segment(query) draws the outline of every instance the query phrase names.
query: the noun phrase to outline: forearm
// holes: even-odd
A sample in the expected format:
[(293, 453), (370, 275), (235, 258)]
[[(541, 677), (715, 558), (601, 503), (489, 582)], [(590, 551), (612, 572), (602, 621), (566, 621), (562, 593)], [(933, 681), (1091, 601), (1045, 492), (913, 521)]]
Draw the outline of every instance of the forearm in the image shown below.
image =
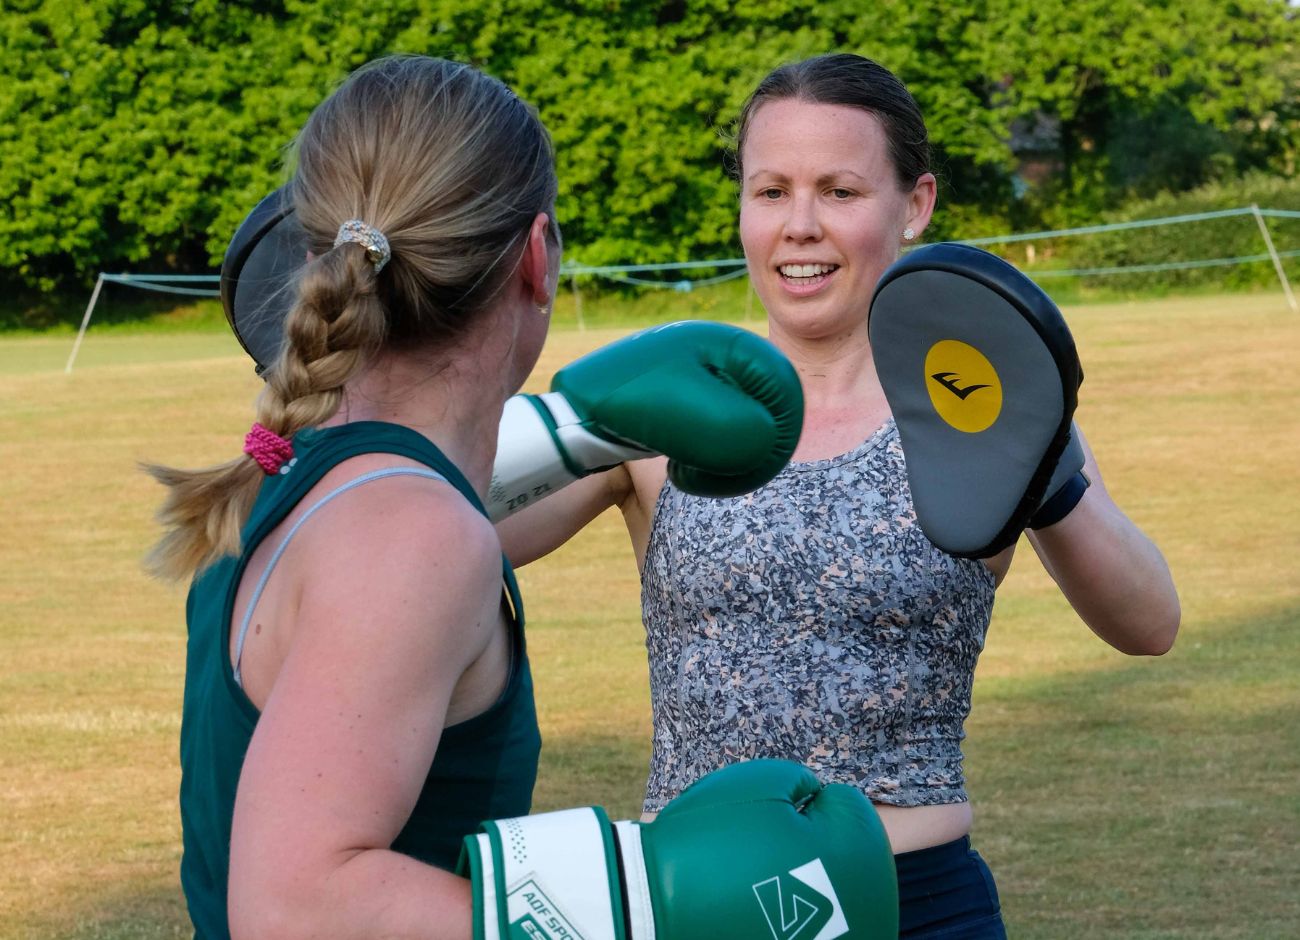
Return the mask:
[(328, 937), (332, 940), (469, 940), (472, 934), (470, 885), (467, 880), (389, 849), (367, 849), (352, 853), (336, 865), (319, 870), (300, 864), (293, 875), (242, 878), (232, 866), (229, 899), (229, 912), (232, 940), (303, 940)]
[(1089, 489), (1075, 509), (1058, 524), (1029, 533), (1030, 539), (1043, 563), (1079, 616), (1097, 635), (1118, 650), (1133, 655), (1160, 655), (1173, 645), (1180, 619), (1180, 604), (1168, 566), (1158, 547), (1121, 511), (1099, 483)]
[(514, 568), (519, 568), (557, 549), (608, 508), (620, 504), (631, 489), (631, 480), (626, 468), (621, 465), (610, 470), (585, 477), (560, 490), (497, 522), (496, 528), (503, 550)]

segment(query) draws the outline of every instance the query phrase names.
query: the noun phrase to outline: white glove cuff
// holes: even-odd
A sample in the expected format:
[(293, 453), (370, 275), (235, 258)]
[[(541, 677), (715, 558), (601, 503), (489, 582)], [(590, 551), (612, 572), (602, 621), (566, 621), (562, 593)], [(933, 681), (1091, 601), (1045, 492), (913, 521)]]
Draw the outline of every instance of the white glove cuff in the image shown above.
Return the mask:
[(586, 473), (613, 466), (629, 460), (639, 459), (654, 455), (654, 451), (639, 447), (620, 444), (593, 434), (584, 427), (582, 419), (573, 408), (562, 393), (552, 392), (538, 396), (554, 419), (557, 435), (571, 463), (575, 464)]
[(629, 821), (620, 821), (613, 824), (618, 838), (620, 858), (624, 882), (626, 888), (627, 918), (629, 929), (628, 940), (656, 940), (655, 924), (648, 876), (642, 848), (640, 824)]
[(506, 940), (514, 935), (546, 940), (581, 937), (585, 940), (626, 940), (619, 877), (609, 820), (600, 808), (589, 807), (483, 823), (483, 832), (475, 836), (476, 850), (471, 849), (475, 902), (475, 940)]
[(560, 392), (541, 395), (517, 395), (507, 400), (499, 427), (497, 453), (486, 503), (489, 517), (495, 522), (593, 472), (635, 459), (651, 456), (653, 452), (608, 441), (586, 430), (572, 407)]
[(553, 428), (549, 412), (536, 396), (516, 395), (506, 401), (499, 428), (497, 452), (486, 502), (489, 518), (498, 521), (528, 504), (575, 481), (579, 475), (570, 471), (562, 454), (562, 446)]

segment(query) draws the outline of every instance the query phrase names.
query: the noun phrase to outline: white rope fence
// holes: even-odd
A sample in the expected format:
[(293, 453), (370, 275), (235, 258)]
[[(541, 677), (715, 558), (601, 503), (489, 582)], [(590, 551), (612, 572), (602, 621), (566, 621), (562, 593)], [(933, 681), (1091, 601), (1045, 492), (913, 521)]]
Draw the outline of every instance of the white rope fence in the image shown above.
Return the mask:
[[(1252, 206), (1151, 219), (959, 240), (964, 244), (977, 246), (1035, 241), (1172, 225), (1189, 224), (1234, 217), (1252, 216), (1257, 223), (1266, 251), (1256, 254), (1155, 263), (1037, 271), (1028, 274), (1033, 279), (1104, 276), (1240, 265), (1271, 261), (1291, 311), (1300, 313), (1300, 307), (1283, 266), (1283, 259), (1300, 257), (1300, 249), (1278, 252), (1265, 219), (1300, 219), (1300, 211), (1263, 208)], [(643, 288), (667, 289), (686, 292), (746, 276), (744, 258), (629, 265), (585, 265), (567, 262), (560, 268), (560, 276), (569, 278), (574, 296), (578, 326), (583, 329), (582, 301), (578, 283), (580, 277), (598, 278)], [(220, 275), (102, 274), (98, 276), (64, 372), (70, 374), (104, 283), (122, 284), (145, 290), (191, 296), (218, 297), (219, 289), (194, 285), (219, 283)], [(724, 272), (702, 278), (654, 278), (637, 276), (648, 274), (660, 275), (702, 269), (720, 270)]]

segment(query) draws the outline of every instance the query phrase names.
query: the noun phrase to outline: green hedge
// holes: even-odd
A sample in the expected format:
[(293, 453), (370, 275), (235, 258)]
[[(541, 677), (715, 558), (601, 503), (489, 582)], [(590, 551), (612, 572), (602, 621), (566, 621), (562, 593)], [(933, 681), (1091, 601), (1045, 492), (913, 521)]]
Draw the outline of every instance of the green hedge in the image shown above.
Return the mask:
[[(755, 82), (777, 64), (832, 50), (860, 51), (893, 68), (915, 93), (926, 115), (944, 183), (944, 206), (931, 235), (950, 238), (1031, 225), (1043, 214), (1015, 198), (1015, 123), (1042, 116), (1060, 127), (1059, 172), (1075, 182), (1101, 178), (1112, 147), (1093, 146), (1116, 114), (1143, 115), (1158, 104), (1216, 132), (1205, 138), (1227, 149), (1208, 156), (1205, 166), (1228, 176), (1246, 166), (1284, 166), (1295, 158), (1297, 82), (1293, 51), (1300, 25), (1279, 0), (881, 0), (821, 0), (814, 15), (798, 0), (390, 0), (186, 0), (9, 0), (0, 7), (0, 205), (0, 303), (23, 291), (82, 296), (100, 270), (212, 271), (244, 212), (283, 179), (282, 150), (315, 104), (347, 73), (373, 57), (390, 52), (429, 53), (471, 62), (507, 81), (538, 107), (556, 142), (561, 183), (559, 211), (571, 260), (593, 264), (673, 261), (735, 255), (735, 191), (724, 172), (724, 131)], [(1107, 190), (1097, 204), (1112, 206), (1123, 193)]]
[[(1178, 263), (1266, 254), (1266, 246), (1254, 216), (1246, 215), (1219, 219), (1133, 229), (1064, 239), (1058, 259), (1059, 266), (1081, 268)], [(1257, 205), (1261, 208), (1300, 211), (1300, 180), (1257, 174), (1232, 182), (1211, 184), (1182, 194), (1167, 194), (1131, 204), (1107, 217), (1105, 222), (1123, 222), (1198, 214)], [(1082, 278), (1083, 288), (1139, 288), (1145, 293), (1198, 289), (1236, 290), (1259, 287), (1277, 287), (1278, 279), (1271, 260), (1252, 263)], [(1277, 251), (1300, 250), (1300, 219), (1265, 218)], [(1285, 269), (1300, 287), (1300, 257), (1285, 259)]]

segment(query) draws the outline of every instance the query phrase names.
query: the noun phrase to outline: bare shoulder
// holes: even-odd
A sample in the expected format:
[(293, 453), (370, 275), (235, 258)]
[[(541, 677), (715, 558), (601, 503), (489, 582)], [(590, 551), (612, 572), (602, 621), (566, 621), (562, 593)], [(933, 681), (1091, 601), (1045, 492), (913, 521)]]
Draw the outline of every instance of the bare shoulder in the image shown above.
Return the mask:
[(317, 525), (308, 527), (299, 570), (306, 603), (367, 620), (381, 615), (389, 632), (406, 628), (436, 637), (442, 628), (481, 622), (480, 609), (494, 609), (500, 595), (501, 547), (493, 526), (456, 489), (446, 482), (413, 475), (399, 475), (367, 482), (325, 508)]
[(335, 525), (345, 527), (352, 538), (382, 543), (402, 540), (429, 547), (443, 543), (445, 535), (471, 539), (469, 543), (457, 546), (467, 550), (476, 547), (484, 552), (498, 552), (495, 533), (489, 521), (449, 482), (421, 475), (407, 474), (371, 480), (337, 502)]

